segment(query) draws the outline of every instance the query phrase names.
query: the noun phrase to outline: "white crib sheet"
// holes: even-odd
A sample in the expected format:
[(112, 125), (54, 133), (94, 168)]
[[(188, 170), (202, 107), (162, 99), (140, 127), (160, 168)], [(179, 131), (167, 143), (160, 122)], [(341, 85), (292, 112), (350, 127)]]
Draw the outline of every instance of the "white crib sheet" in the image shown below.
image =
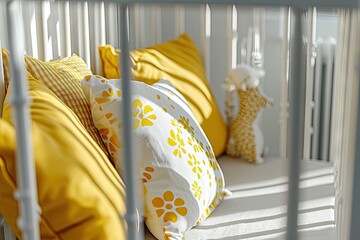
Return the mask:
[[(205, 221), (185, 234), (186, 239), (201, 240), (223, 239), (227, 240), (244, 239), (284, 239), (286, 227), (287, 177), (287, 163), (279, 159), (271, 158), (265, 159), (264, 165), (254, 165), (224, 156), (218, 159), (224, 173), (227, 188), (233, 192), (232, 196), (228, 197)], [(302, 161), (302, 171), (300, 185), (299, 220), (300, 239), (323, 239), (330, 240), (335, 239), (334, 206), (333, 168), (330, 164), (308, 161)], [(146, 240), (156, 239), (146, 230)]]

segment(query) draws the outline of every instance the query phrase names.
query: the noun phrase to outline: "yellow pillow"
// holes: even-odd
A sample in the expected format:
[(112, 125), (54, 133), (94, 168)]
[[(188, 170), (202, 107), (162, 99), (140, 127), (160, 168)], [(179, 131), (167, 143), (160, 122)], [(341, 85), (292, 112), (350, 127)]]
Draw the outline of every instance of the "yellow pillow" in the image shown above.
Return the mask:
[[(220, 156), (225, 150), (227, 138), (227, 127), (217, 106), (215, 99), (207, 82), (201, 59), (197, 49), (188, 34), (183, 34), (176, 39), (168, 42), (143, 49), (134, 50), (129, 53), (133, 64), (132, 73), (134, 79), (150, 84), (157, 82), (162, 78), (165, 78), (173, 84), (180, 93), (184, 95), (194, 114), (208, 138), (212, 146), (216, 156)], [(99, 47), (100, 52), (107, 52), (107, 56), (112, 53), (115, 57), (102, 58), (105, 68), (103, 73), (114, 72), (116, 70), (110, 70), (118, 67), (117, 58), (117, 53), (110, 50), (110, 46)], [(110, 78), (114, 77), (114, 75), (109, 76), (105, 75), (105, 77)]]
[(10, 78), (9, 57), (9, 53), (6, 49), (2, 49), (2, 54), (3, 66), (3, 70), (5, 86), (5, 92), (6, 94), (7, 90), (9, 84)]
[(122, 74), (120, 73), (119, 75), (119, 62), (118, 58), (119, 54), (111, 45), (106, 45), (104, 46), (99, 46), (99, 52), (103, 67), (104, 76), (107, 78), (112, 79), (117, 79)]
[[(41, 239), (125, 239), (125, 223), (121, 216), (125, 214), (124, 191), (124, 185), (105, 155), (83, 127), (74, 113), (64, 104), (46, 87), (36, 80), (30, 77), (30, 93), (32, 98), (31, 111), (34, 154), (38, 187), (38, 197), (42, 212), (41, 217)], [(3, 115), (4, 120), (0, 120), (0, 151), (1, 155), (0, 166), (0, 211), (9, 223), (17, 236), (21, 237), (16, 225), (16, 219), (18, 214), (17, 203), (13, 197), (16, 184), (15, 159), (15, 152), (16, 146), (14, 128), (9, 124), (11, 120), (11, 109), (8, 103), (9, 93), (5, 100)]]
[(73, 56), (61, 59), (55, 61), (45, 62), (26, 55), (25, 57), (26, 67), (29, 73), (50, 89), (52, 91), (71, 109), (72, 109), (91, 136), (106, 154), (108, 153), (99, 133), (95, 127), (92, 120), (90, 108), (81, 89), (80, 80), (87, 75), (92, 74), (85, 63), (81, 58), (74, 54)]

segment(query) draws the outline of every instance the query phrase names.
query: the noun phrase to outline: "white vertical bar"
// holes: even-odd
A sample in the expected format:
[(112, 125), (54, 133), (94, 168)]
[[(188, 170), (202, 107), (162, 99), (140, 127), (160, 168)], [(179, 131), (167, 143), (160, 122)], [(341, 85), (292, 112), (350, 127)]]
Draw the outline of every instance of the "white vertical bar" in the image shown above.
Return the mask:
[(43, 44), (43, 45), (39, 47), (43, 47), (44, 51), (44, 60), (47, 61), (52, 60), (53, 58), (52, 39), (51, 37), (50, 39), (48, 28), (48, 21), (50, 17), (50, 2), (48, 1), (43, 1), (41, 7), (41, 22), (42, 28), (41, 26), (42, 31), (42, 35), (41, 36)]
[(325, 43), (325, 58), (326, 68), (325, 77), (325, 81), (322, 87), (324, 90), (322, 104), (323, 111), (322, 112), (323, 116), (322, 117), (322, 124), (321, 122), (322, 127), (321, 146), (320, 159), (325, 161), (329, 161), (329, 146), (331, 114), (332, 95), (332, 91), (333, 79), (334, 78), (333, 73), (334, 56), (335, 44), (334, 39), (328, 39)]
[(201, 28), (204, 27), (202, 18), (203, 18), (202, 11), (204, 5), (186, 5), (185, 10), (185, 31), (189, 34), (199, 50), (202, 59), (204, 59), (202, 55), (202, 41), (201, 43), (204, 34), (205, 36), (204, 29)]
[(175, 16), (176, 14), (174, 5), (169, 4), (164, 5), (166, 4), (160, 6), (162, 10), (161, 15), (161, 20), (162, 36), (161, 41), (163, 42), (171, 40), (177, 37), (176, 32), (175, 25), (176, 27)]
[(283, 31), (282, 54), (282, 59), (283, 61), (281, 71), (281, 93), (280, 112), (279, 121), (281, 126), (280, 129), (280, 142), (279, 146), (280, 156), (283, 161), (285, 161), (287, 156), (287, 130), (288, 108), (288, 90), (289, 68), (289, 48), (290, 26), (290, 8), (284, 8), (284, 15), (283, 20), (284, 24), (283, 27)]
[(177, 5), (175, 8), (175, 29), (176, 35), (179, 35), (185, 32), (185, 7), (181, 5)]
[(86, 63), (89, 68), (91, 67), (90, 52), (89, 28), (89, 24), (88, 11), (89, 11), (87, 2), (79, 2), (78, 10), (79, 14), (79, 19), (78, 23), (79, 35), (78, 39), (79, 41), (79, 51), (80, 57), (82, 57)]
[(5, 240), (15, 240), (17, 239), (13, 232), (12, 231), (9, 225), (5, 220), (4, 223), (4, 234)]
[[(213, 92), (214, 96), (217, 101), (220, 110), (225, 118), (225, 106), (226, 96), (225, 91), (218, 91), (218, 89), (223, 89), (223, 85), (226, 78), (228, 74), (230, 58), (231, 38), (229, 38), (229, 31), (231, 34), (231, 30), (225, 26), (231, 26), (231, 18), (232, 17), (228, 18), (229, 14), (231, 15), (231, 7), (229, 10), (229, 7), (224, 5), (217, 5), (213, 4), (215, 5), (210, 5), (211, 9), (211, 27), (210, 58), (210, 73), (211, 77), (210, 82), (209, 80), (212, 89), (217, 90)], [(226, 46), (225, 48), (218, 46)]]
[(333, 163), (334, 171), (335, 202), (335, 222), (337, 226), (337, 239), (341, 239), (344, 233), (343, 215), (342, 178), (342, 169), (343, 165), (342, 163), (341, 148), (342, 138), (341, 140), (342, 132), (342, 128), (343, 110), (342, 106), (344, 102), (344, 90), (343, 86), (345, 81), (341, 81), (342, 77), (342, 72), (341, 67), (344, 63), (343, 64), (344, 59), (342, 58), (343, 52), (347, 48), (344, 39), (346, 35), (346, 24), (347, 20), (346, 15), (346, 10), (342, 9), (338, 11), (339, 20), (338, 41), (336, 56), (338, 56), (335, 60), (335, 68), (334, 72), (335, 76), (334, 80), (333, 97), (332, 122), (330, 144), (331, 148), (330, 153), (330, 159)]
[(133, 144), (132, 120), (131, 99), (131, 94), (132, 94), (130, 82), (130, 74), (129, 53), (127, 21), (128, 20), (127, 11), (127, 7), (125, 4), (117, 5), (118, 22), (120, 26), (120, 31), (118, 32), (117, 39), (120, 40), (121, 55), (119, 60), (121, 64), (122, 76), (122, 88), (123, 92), (122, 113), (122, 120), (124, 124), (123, 134), (124, 144), (124, 158), (128, 160), (124, 162), (126, 191), (126, 202), (127, 212), (125, 218), (127, 222), (127, 238), (132, 240), (143, 239), (143, 229), (138, 230), (137, 226), (138, 222), (137, 209), (139, 198), (137, 194), (139, 193), (136, 178), (136, 173), (135, 169), (136, 163), (134, 160), (136, 159)]
[(108, 43), (112, 45), (116, 48), (118, 48), (117, 35), (117, 22), (115, 21), (116, 17), (116, 4), (114, 3), (109, 2), (105, 2), (105, 16), (106, 36), (106, 43)]
[[(226, 11), (226, 34), (227, 40), (226, 38), (227, 46), (227, 55), (226, 59), (227, 63), (227, 71), (230, 71), (232, 68), (232, 62), (234, 53), (233, 48), (234, 31), (233, 30), (233, 16), (234, 8), (233, 10), (234, 5), (228, 5)], [(226, 79), (225, 78), (221, 80), (223, 81)]]
[(210, 53), (210, 47), (211, 39), (210, 41), (211, 35), (211, 11), (210, 6), (207, 4), (201, 8), (201, 15), (202, 15), (201, 19), (201, 23), (202, 27), (201, 26), (202, 32), (202, 54), (206, 75), (206, 79), (207, 77), (208, 82), (211, 82), (210, 65), (210, 58), (211, 60)]
[(77, 16), (76, 14), (77, 20), (77, 31), (76, 35), (71, 36), (73, 37), (76, 36), (77, 43), (78, 49), (78, 55), (82, 58), (84, 58), (85, 54), (84, 44), (85, 38), (84, 34), (85, 30), (84, 11), (84, 6), (85, 2), (77, 2)]
[(317, 42), (316, 53), (316, 61), (314, 77), (314, 86), (315, 84), (313, 103), (314, 101), (314, 108), (313, 117), (312, 115), (313, 122), (312, 126), (313, 128), (311, 148), (311, 157), (314, 158), (318, 158), (319, 154), (319, 143), (321, 123), (320, 122), (321, 99), (321, 86), (323, 66), (323, 48), (324, 42), (320, 39), (319, 38)]
[(25, 67), (23, 61), (24, 54), (21, 9), (19, 5), (19, 1), (8, 2), (7, 8), (9, 40), (11, 56), (10, 60), (13, 89), (12, 96), (9, 101), (13, 108), (13, 119), (16, 130), (16, 135), (17, 149), (16, 147), (17, 182), (18, 189), (16, 193), (16, 197), (19, 203), (19, 211), (20, 217), (18, 221), (19, 228), (22, 232), (22, 236), (24, 240), (35, 240), (39, 239), (39, 209), (37, 197), (37, 191), (35, 170), (32, 145), (31, 132), (31, 119), (29, 110), (30, 98), (27, 92), (27, 77)]
[[(2, 54), (0, 54), (0, 118), (2, 117), (3, 101), (4, 103), (5, 93), (5, 84), (4, 80), (3, 63)], [(0, 38), (0, 50), (2, 47), (2, 43)]]
[(315, 50), (316, 24), (316, 9), (312, 7), (308, 9), (307, 20), (307, 37), (306, 70), (306, 84), (305, 115), (304, 136), (304, 140), (303, 159), (310, 160), (311, 134), (312, 136), (312, 126), (311, 122), (313, 109), (313, 86), (314, 72)]
[(1, 32), (0, 36), (0, 40), (2, 43), (2, 47), (6, 48), (8, 47), (7, 38), (8, 34), (7, 33), (7, 27), (6, 29), (7, 20), (5, 12), (6, 10), (6, 1), (0, 1), (0, 30)]
[(103, 75), (100, 57), (98, 51), (98, 45), (105, 45), (105, 36), (104, 17), (104, 3), (100, 2), (89, 2), (89, 37), (91, 65), (91, 69), (96, 73), (94, 74)]
[(49, 15), (47, 20), (48, 24), (47, 28), (48, 32), (48, 39), (50, 40), (49, 44), (49, 48), (51, 48), (52, 52), (51, 60), (52, 59), (56, 59), (60, 57), (60, 41), (59, 34), (60, 36), (59, 30), (60, 32), (59, 25), (59, 8), (58, 10), (59, 3), (57, 2), (48, 2), (48, 6)]
[(360, 33), (359, 29), (360, 23), (360, 14), (358, 10), (354, 9), (352, 13), (353, 13), (353, 32), (354, 36), (352, 37), (353, 45), (349, 47), (353, 53), (353, 61), (354, 81), (356, 86), (353, 88), (358, 92), (354, 93), (356, 101), (352, 102), (357, 104), (357, 118), (355, 121), (357, 122), (356, 131), (356, 137), (354, 147), (356, 150), (354, 158), (355, 165), (353, 169), (354, 169), (352, 183), (353, 181), (352, 196), (352, 203), (351, 210), (352, 214), (351, 219), (350, 240), (355, 240), (360, 238), (360, 229), (358, 225), (360, 221), (360, 208), (359, 204), (360, 200), (360, 190), (359, 192), (360, 184), (360, 165), (359, 161), (360, 157), (360, 100), (359, 93), (360, 69), (360, 63), (359, 59), (360, 53), (360, 49), (358, 44), (360, 37)]
[(290, 67), (291, 74), (289, 92), (289, 123), (288, 142), (289, 170), (288, 208), (287, 223), (287, 240), (298, 240), (298, 212), (299, 190), (300, 160), (301, 162), (303, 148), (304, 109), (306, 84), (303, 78), (302, 66), (302, 33), (301, 35), (302, 27), (301, 17), (302, 15), (301, 10), (297, 8), (292, 9), (293, 17), (291, 23), (291, 28), (292, 34), (291, 34)]
[(358, 183), (352, 181), (360, 177), (353, 174), (355, 174), (354, 168), (358, 168), (358, 161), (360, 160), (355, 158), (358, 145), (356, 133), (358, 132), (357, 125), (358, 125), (357, 118), (359, 87), (359, 45), (359, 27), (357, 23), (357, 19), (356, 10), (348, 10), (345, 12), (347, 21), (344, 26), (347, 32), (344, 36), (343, 35), (345, 48), (341, 53), (344, 60), (344, 65), (341, 66), (342, 74), (341, 82), (344, 82), (345, 92), (345, 97), (343, 101), (344, 107), (342, 139), (341, 170), (340, 176), (341, 178), (342, 212), (340, 230), (342, 232), (341, 239), (358, 239), (357, 232), (359, 231), (352, 228), (354, 226), (358, 227), (358, 222), (351, 222), (352, 216), (354, 221), (359, 215), (359, 210), (358, 206), (359, 202), (351, 202), (358, 197), (358, 189), (355, 189)]
[(42, 60), (44, 60), (45, 56), (44, 37), (43, 39), (44, 34), (43, 27), (42, 21), (43, 23), (42, 16), (42, 2), (34, 2), (35, 6), (35, 12), (34, 16), (35, 16), (34, 20), (36, 32), (36, 34), (34, 34), (36, 37), (37, 42), (36, 47), (36, 49), (33, 49), (33, 55), (37, 57)]
[(154, 34), (152, 35), (154, 36), (152, 40), (153, 42), (153, 43), (157, 44), (161, 42), (162, 31), (161, 24), (161, 7), (158, 5), (153, 5), (151, 8), (151, 23), (152, 27), (151, 28)]
[(35, 11), (34, 7), (34, 3), (29, 1), (23, 1), (22, 4), (23, 23), (24, 27), (24, 32), (25, 36), (28, 36), (24, 39), (25, 43), (25, 48), (26, 54), (33, 56), (33, 40), (31, 32), (32, 32), (32, 21), (34, 18)]
[(238, 55), (237, 57), (238, 49), (238, 26), (238, 14), (236, 5), (233, 5), (232, 7), (231, 26), (231, 62), (229, 66), (229, 70), (231, 69), (235, 69), (238, 64), (237, 63)]
[(79, 23), (80, 19), (78, 16), (78, 2), (69, 1), (69, 17), (70, 35), (71, 47), (70, 54), (75, 53), (80, 55), (79, 38), (79, 26), (78, 21)]
[(264, 60), (264, 53), (265, 31), (265, 9), (263, 8), (254, 8), (253, 13), (252, 37), (252, 45), (251, 54), (251, 65), (252, 65), (259, 68), (263, 68)]
[(70, 17), (69, 2), (59, 2), (59, 11), (60, 31), (61, 52), (60, 56), (63, 57), (70, 56), (71, 52), (71, 35), (70, 30), (71, 32), (70, 25)]
[(135, 20), (134, 18), (135, 24), (135, 47), (137, 48), (141, 48), (145, 47), (146, 44), (145, 43), (146, 38), (145, 35), (145, 21), (144, 17), (145, 13), (145, 9), (144, 5), (138, 4), (137, 3), (134, 7), (134, 12)]

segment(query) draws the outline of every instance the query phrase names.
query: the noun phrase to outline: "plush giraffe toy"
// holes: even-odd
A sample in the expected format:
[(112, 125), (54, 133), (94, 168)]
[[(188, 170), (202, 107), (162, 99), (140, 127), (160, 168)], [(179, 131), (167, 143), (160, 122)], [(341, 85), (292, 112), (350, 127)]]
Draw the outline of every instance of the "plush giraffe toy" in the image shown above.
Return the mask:
[[(230, 121), (231, 117), (228, 117), (229, 123), (229, 137), (226, 152), (229, 155), (235, 157), (241, 157), (247, 161), (259, 164), (263, 162), (264, 142), (262, 133), (259, 127), (257, 126), (256, 121), (258, 114), (262, 108), (272, 105), (272, 101), (265, 96), (263, 94), (259, 85), (260, 83), (260, 78), (264, 76), (265, 74), (263, 70), (254, 68), (247, 65), (243, 64), (231, 71), (226, 81), (228, 86), (233, 86), (233, 90), (237, 90), (239, 105), (239, 109), (237, 115), (234, 120)], [(227, 113), (231, 112), (233, 105), (228, 103)]]

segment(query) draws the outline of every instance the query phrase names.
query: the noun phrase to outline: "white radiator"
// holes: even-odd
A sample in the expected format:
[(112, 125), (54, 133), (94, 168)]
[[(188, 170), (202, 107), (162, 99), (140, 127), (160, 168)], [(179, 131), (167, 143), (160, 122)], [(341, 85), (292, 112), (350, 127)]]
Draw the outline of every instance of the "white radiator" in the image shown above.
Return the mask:
[(329, 161), (329, 151), (331, 131), (331, 116), (334, 75), (335, 48), (336, 42), (334, 38), (330, 38), (326, 40), (320, 39), (317, 40), (315, 64), (314, 69), (313, 80), (312, 112), (310, 141), (309, 142), (311, 151), (310, 154), (310, 158), (325, 161)]

